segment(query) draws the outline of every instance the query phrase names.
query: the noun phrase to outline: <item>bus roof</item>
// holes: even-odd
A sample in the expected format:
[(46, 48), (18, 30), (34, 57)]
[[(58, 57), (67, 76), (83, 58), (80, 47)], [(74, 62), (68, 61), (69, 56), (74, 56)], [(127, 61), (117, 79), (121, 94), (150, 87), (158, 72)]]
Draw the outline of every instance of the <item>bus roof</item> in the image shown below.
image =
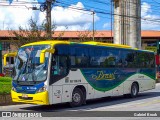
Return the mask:
[(22, 47), (27, 46), (33, 45), (48, 44), (54, 45), (57, 44), (83, 44), (87, 45), (102, 46), (114, 47), (121, 48), (130, 48), (132, 47), (127, 45), (123, 45), (108, 43), (96, 42), (92, 41), (86, 42), (75, 42), (63, 41), (59, 41), (53, 40), (55, 41), (51, 40), (53, 41), (49, 40), (51, 41), (43, 41), (35, 42), (23, 45)]
[(115, 44), (109, 43), (105, 43), (92, 41), (84, 42), (76, 42), (66, 41), (52, 40), (46, 40), (48, 41), (43, 41), (35, 42), (23, 45), (24, 46), (20, 46), (22, 47), (34, 45), (43, 45), (41, 44), (45, 45), (49, 44), (53, 46), (57, 44), (78, 44), (85, 45), (100, 46), (108, 47), (121, 48), (128, 49), (141, 51), (152, 52), (154, 51), (145, 50), (141, 50), (136, 48), (133, 49), (131, 46), (125, 45)]
[(116, 44), (110, 43), (106, 43), (91, 41), (87, 41), (89, 42), (82, 42), (81, 44), (91, 45), (102, 46), (111, 47), (118, 48), (122, 48), (126, 49), (135, 50), (141, 51), (144, 52), (142, 51), (149, 52), (155, 53), (153, 51), (147, 50), (143, 50), (136, 48), (132, 48), (131, 46), (127, 45)]
[(106, 43), (98, 42), (90, 41), (88, 42), (82, 42), (82, 44), (94, 45), (99, 46), (106, 46), (110, 47), (123, 48), (131, 48), (131, 46), (126, 45), (114, 44), (110, 43)]
[(49, 45), (47, 44), (51, 45), (62, 44), (70, 44), (70, 42), (68, 41), (62, 41), (52, 40), (49, 40), (45, 41), (40, 41), (27, 44), (26, 44), (20, 47), (22, 47), (34, 45)]

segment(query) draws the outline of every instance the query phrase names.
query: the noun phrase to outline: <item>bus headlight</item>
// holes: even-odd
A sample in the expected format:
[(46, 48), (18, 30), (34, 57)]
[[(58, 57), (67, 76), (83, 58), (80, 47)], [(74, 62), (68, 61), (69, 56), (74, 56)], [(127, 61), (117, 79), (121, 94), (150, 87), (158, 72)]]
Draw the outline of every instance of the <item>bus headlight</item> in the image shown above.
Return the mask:
[(40, 88), (37, 92), (38, 93), (46, 91), (46, 86), (44, 86)]
[(16, 92), (15, 86), (14, 88), (12, 85), (12, 90)]

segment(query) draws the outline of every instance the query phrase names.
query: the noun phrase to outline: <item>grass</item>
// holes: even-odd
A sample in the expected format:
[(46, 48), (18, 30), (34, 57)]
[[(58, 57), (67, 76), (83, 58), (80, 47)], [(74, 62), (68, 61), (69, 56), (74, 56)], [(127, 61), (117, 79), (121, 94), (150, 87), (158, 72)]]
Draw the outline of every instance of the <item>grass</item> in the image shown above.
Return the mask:
[(12, 78), (8, 77), (0, 77), (0, 94), (10, 94), (11, 88), (11, 82)]

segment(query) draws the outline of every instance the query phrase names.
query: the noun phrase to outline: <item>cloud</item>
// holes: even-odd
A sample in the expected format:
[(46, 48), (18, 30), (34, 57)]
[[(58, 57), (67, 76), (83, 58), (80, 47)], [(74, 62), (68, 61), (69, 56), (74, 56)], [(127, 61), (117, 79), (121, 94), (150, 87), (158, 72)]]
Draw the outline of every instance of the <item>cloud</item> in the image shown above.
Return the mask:
[[(87, 30), (92, 29), (92, 27), (93, 17), (92, 12), (73, 9), (71, 8), (76, 8), (85, 9), (85, 6), (80, 2), (76, 3), (78, 4), (74, 4), (69, 6), (65, 8), (59, 6), (53, 7), (52, 12), (52, 22), (57, 26), (56, 30)], [(14, 6), (14, 1), (9, 7), (5, 6), (6, 7), (0, 6), (0, 28), (1, 30), (6, 29), (18, 29), (19, 26), (26, 27), (30, 18), (32, 17), (33, 19), (37, 20), (40, 25), (45, 19), (46, 15), (46, 13), (45, 12), (35, 11), (28, 9), (24, 6), (17, 6), (19, 7)], [(160, 19), (160, 15), (156, 15), (156, 13), (152, 10), (152, 6), (146, 2), (143, 2), (141, 6), (141, 17), (143, 18), (141, 24), (142, 31), (143, 30), (160, 30), (160, 22), (156, 22), (155, 18), (156, 19)], [(103, 29), (106, 29), (110, 27), (110, 23), (109, 22), (102, 25)], [(95, 22), (99, 21), (100, 19), (97, 15), (96, 13), (95, 15)], [(31, 4), (24, 4), (28, 7), (30, 7), (33, 5)], [(27, 1), (25, 0), (20, 0), (23, 1)], [(30, 1), (34, 1), (32, 0), (27, 0)], [(8, 1), (6, 4), (8, 5)]]
[[(65, 8), (58, 6), (53, 8), (52, 11), (52, 19), (53, 23), (55, 23), (57, 27), (56, 31), (57, 30), (65, 30), (67, 27), (67, 30), (86, 30), (90, 29), (91, 25), (91, 24), (93, 21), (93, 17), (92, 12), (88, 11), (77, 10), (76, 8), (83, 9), (85, 8), (81, 2), (79, 2), (75, 5), (70, 5), (69, 7)], [(39, 16), (40, 21), (38, 22), (42, 22), (45, 18), (45, 14), (44, 13), (40, 13)], [(99, 20), (99, 18), (95, 13), (95, 22)], [(76, 9), (73, 9), (74, 8)]]
[[(160, 19), (160, 15), (155, 15), (157, 14), (153, 12), (152, 7), (151, 5), (146, 2), (143, 2), (141, 6), (141, 18), (142, 16), (141, 25), (141, 29), (144, 30), (160, 30), (160, 21), (159, 23)], [(105, 28), (105, 29), (109, 27), (110, 27), (110, 23), (108, 22), (106, 23), (104, 23), (103, 28)], [(156, 22), (156, 19), (159, 19), (159, 21), (157, 20), (159, 22)]]
[(109, 23), (104, 23), (103, 26), (103, 28), (107, 28), (107, 29), (111, 27), (111, 24)]
[[(16, 6), (11, 5), (9, 6), (4, 6), (6, 7), (1, 6), (0, 9), (0, 28), (1, 30), (5, 29), (3, 30), (12, 29), (18, 29), (19, 25), (20, 26), (24, 27), (27, 26), (28, 20), (32, 17), (34, 20), (35, 16), (34, 12), (30, 9), (26, 9), (26, 6)], [(33, 6), (31, 4), (29, 5), (30, 4), (26, 5), (29, 7), (29, 6)]]
[[(52, 12), (52, 22), (57, 25), (55, 26), (57, 27), (56, 30), (86, 30), (91, 29), (93, 18), (92, 12), (73, 9), (71, 8), (76, 8), (85, 9), (84, 5), (80, 2), (76, 3), (78, 4), (67, 6), (69, 7), (65, 8), (59, 6), (53, 7)], [(31, 19), (31, 17), (36, 20), (40, 24), (44, 21), (46, 16), (46, 12), (34, 11), (30, 9), (28, 9), (24, 6), (18, 7), (12, 6), (14, 5), (14, 1), (9, 7), (0, 7), (0, 29), (18, 29), (19, 26), (26, 27), (28, 23), (29, 19)], [(99, 20), (99, 18), (95, 13), (95, 22)], [(27, 4), (27, 7), (32, 6), (31, 4)]]
[(71, 25), (67, 26), (66, 24), (66, 26), (62, 26), (58, 25), (56, 29), (58, 31), (69, 30), (73, 31), (78, 30), (87, 30), (91, 27), (91, 23), (85, 23), (87, 24), (79, 25)]
[(143, 2), (141, 6), (141, 16), (143, 17), (152, 12), (151, 10), (151, 6), (147, 3)]
[(141, 26), (142, 30), (160, 30), (160, 22), (156, 22), (156, 19), (160, 19), (160, 16), (159, 15), (155, 15), (152, 10), (151, 5), (147, 4), (149, 3), (143, 2), (141, 6), (141, 15), (142, 19), (141, 22)]

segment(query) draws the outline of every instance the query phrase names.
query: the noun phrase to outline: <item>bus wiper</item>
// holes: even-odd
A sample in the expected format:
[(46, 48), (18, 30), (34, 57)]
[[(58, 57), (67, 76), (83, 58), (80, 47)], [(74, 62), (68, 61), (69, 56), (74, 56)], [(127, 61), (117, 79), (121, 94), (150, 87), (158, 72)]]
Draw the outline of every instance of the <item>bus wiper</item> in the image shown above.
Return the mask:
[(37, 79), (35, 72), (36, 71), (32, 71), (32, 79), (34, 82), (35, 84)]

